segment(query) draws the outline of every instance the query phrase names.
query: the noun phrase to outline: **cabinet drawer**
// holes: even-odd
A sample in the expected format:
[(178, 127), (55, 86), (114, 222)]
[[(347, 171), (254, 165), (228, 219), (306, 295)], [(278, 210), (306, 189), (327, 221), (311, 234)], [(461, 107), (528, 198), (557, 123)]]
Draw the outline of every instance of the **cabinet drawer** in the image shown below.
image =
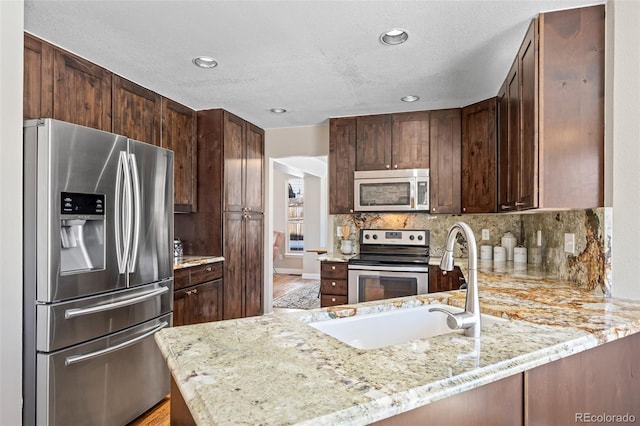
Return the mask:
[(346, 280), (348, 276), (348, 264), (345, 262), (321, 262), (321, 279), (342, 279)]
[(190, 276), (190, 268), (179, 269), (174, 271), (174, 291), (191, 285)]
[(211, 264), (207, 264), (194, 267), (191, 268), (191, 284), (198, 284), (203, 282), (212, 281), (217, 279), (222, 278), (222, 263), (220, 262)]
[(343, 305), (348, 303), (348, 299), (347, 296), (343, 296), (326, 294), (327, 295), (323, 294), (321, 296), (321, 307), (327, 307), (339, 305)]
[(321, 279), (321, 287), (320, 291), (322, 294), (341, 295), (348, 296), (348, 281), (341, 279)]

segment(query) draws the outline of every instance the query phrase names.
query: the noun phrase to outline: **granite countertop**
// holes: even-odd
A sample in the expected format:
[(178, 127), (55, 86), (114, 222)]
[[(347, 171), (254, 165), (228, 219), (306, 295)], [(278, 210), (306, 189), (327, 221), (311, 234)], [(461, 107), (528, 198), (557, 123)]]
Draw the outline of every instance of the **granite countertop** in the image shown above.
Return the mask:
[(485, 326), (480, 339), (468, 338), (457, 332), (370, 350), (356, 349), (308, 326), (311, 321), (339, 321), (343, 317), (411, 307), (437, 302), (463, 307), (465, 291), (454, 291), (307, 311), (278, 314), (165, 329), (156, 334), (156, 340), (197, 424), (337, 424), (358, 425), (371, 423), (486, 384), (640, 331), (640, 302), (604, 298), (573, 287), (569, 283), (543, 278), (522, 278), (479, 271), (481, 311), (510, 320)]
[(194, 256), (189, 255), (176, 258), (174, 258), (174, 270), (196, 266), (205, 264), (209, 264), (224, 261), (224, 257), (206, 256)]

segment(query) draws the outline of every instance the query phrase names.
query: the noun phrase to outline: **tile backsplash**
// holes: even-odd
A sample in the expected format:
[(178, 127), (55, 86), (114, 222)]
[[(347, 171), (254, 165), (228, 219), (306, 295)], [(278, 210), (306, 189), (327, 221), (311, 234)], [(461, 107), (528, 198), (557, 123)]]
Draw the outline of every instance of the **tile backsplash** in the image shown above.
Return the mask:
[[(611, 207), (594, 209), (534, 212), (503, 214), (451, 215), (433, 215), (422, 213), (362, 213), (347, 215), (334, 215), (334, 226), (350, 226), (351, 233), (349, 238), (359, 244), (359, 229), (428, 229), (430, 233), (430, 250), (432, 258), (441, 256), (447, 233), (451, 225), (459, 221), (463, 221), (469, 224), (474, 232), (478, 246), (486, 244), (494, 246), (500, 243), (501, 238), (506, 232), (510, 232), (517, 238), (517, 244), (526, 247), (530, 251), (537, 243), (536, 238), (537, 230), (541, 231), (542, 266), (546, 274), (569, 281), (586, 290), (610, 295), (611, 215)], [(575, 247), (574, 254), (564, 253), (564, 233), (575, 234)], [(457, 256), (465, 257), (468, 252), (463, 244), (456, 244)], [(483, 229), (489, 230), (489, 240), (481, 240)], [(339, 239), (334, 250), (339, 251)]]

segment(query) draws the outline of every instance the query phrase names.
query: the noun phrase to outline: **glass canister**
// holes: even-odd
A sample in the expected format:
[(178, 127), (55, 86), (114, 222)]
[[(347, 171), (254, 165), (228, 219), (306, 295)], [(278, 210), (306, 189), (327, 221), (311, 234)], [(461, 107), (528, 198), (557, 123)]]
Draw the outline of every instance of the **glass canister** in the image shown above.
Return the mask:
[(183, 256), (183, 245), (182, 241), (178, 238), (174, 239), (174, 258), (179, 258)]

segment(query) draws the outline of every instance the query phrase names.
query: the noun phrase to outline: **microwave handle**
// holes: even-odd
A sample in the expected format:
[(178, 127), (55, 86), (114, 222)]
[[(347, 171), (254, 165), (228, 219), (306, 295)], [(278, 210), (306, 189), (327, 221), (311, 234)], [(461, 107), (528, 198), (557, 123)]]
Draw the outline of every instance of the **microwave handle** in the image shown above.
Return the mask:
[(415, 198), (416, 196), (417, 180), (414, 178), (412, 183), (410, 186), (410, 209), (417, 209), (416, 202)]

